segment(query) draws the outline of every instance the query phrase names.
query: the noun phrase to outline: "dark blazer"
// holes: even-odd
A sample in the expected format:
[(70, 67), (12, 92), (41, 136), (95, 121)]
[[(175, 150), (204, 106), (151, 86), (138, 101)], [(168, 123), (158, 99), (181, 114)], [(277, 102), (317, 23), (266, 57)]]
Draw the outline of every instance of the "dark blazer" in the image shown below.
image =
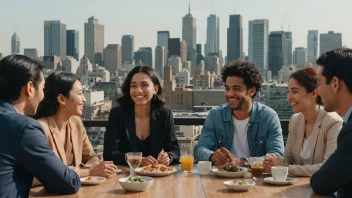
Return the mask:
[(28, 197), (34, 176), (41, 182), (48, 192), (62, 194), (74, 194), (80, 189), (80, 179), (76, 173), (63, 164), (59, 158), (54, 153), (48, 144), (48, 140), (45, 136), (41, 126), (37, 121), (29, 117), (19, 114), (11, 103), (0, 100), (0, 187), (0, 197)]
[[(125, 158), (125, 153), (136, 151), (136, 132), (134, 112), (134, 108), (124, 107), (115, 107), (110, 111), (107, 129), (105, 133), (104, 142), (104, 149), (103, 156), (105, 161), (112, 161), (116, 164), (121, 165), (127, 165)], [(167, 107), (162, 107), (160, 110), (151, 110), (150, 123), (150, 133), (151, 155), (156, 159), (161, 150), (164, 149), (172, 159), (172, 163), (179, 163), (180, 152), (179, 145), (176, 137), (173, 116), (171, 110)]]
[(340, 197), (344, 197), (348, 198), (352, 197), (352, 140), (352, 114), (348, 120), (348, 121), (341, 130), (337, 139), (337, 147), (336, 151), (332, 154), (322, 167), (311, 177), (311, 182), (312, 188), (315, 193), (322, 194), (332, 194), (338, 190)]

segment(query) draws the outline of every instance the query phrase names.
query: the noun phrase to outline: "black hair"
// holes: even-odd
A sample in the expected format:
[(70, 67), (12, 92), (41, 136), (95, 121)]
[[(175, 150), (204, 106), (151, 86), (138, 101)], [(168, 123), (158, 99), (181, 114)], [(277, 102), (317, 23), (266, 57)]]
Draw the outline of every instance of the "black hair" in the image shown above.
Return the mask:
[(322, 70), (322, 75), (325, 76), (326, 80), (326, 84), (330, 84), (331, 80), (335, 76), (340, 80), (342, 80), (346, 85), (348, 90), (352, 95), (352, 49), (346, 48), (339, 48), (325, 53), (320, 56), (316, 62), (316, 64), (317, 64), (323, 67)]
[(254, 87), (256, 88), (256, 92), (253, 94), (252, 98), (254, 98), (261, 87), (263, 82), (263, 79), (261, 75), (259, 70), (256, 67), (254, 63), (245, 61), (232, 61), (230, 62), (229, 62), (222, 68), (221, 75), (223, 82), (226, 83), (226, 80), (228, 76), (233, 76), (242, 77), (246, 86), (247, 86), (247, 89)]
[(121, 88), (123, 95), (117, 99), (117, 101), (121, 106), (125, 106), (130, 107), (134, 106), (134, 102), (131, 97), (130, 94), (130, 86), (133, 76), (138, 73), (142, 73), (146, 74), (150, 78), (154, 85), (154, 86), (158, 85), (159, 87), (155, 97), (152, 100), (151, 108), (154, 109), (159, 109), (165, 105), (166, 101), (164, 96), (162, 87), (160, 82), (161, 82), (160, 78), (156, 71), (152, 68), (144, 65), (142, 66), (137, 66), (132, 69), (128, 74), (124, 82), (123, 83)]
[(28, 57), (21, 55), (10, 55), (0, 60), (0, 100), (14, 101), (19, 99), (21, 95), (21, 90), (28, 82), (32, 82), (36, 90), (41, 81), (41, 77), (43, 66), (38, 62)]
[(75, 74), (67, 72), (54, 72), (46, 78), (44, 92), (44, 98), (39, 105), (38, 108), (37, 112), (34, 118), (37, 119), (54, 115), (57, 113), (59, 107), (59, 103), (57, 99), (57, 96), (61, 94), (67, 98), (71, 97), (70, 96), (70, 92), (75, 82), (80, 80), (80, 78)]

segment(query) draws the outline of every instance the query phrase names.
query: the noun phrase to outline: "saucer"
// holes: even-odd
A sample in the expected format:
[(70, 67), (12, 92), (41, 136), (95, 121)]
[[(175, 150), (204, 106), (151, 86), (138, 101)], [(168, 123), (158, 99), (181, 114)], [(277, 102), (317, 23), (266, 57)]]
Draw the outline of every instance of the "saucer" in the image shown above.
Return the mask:
[(268, 178), (264, 178), (264, 182), (269, 183), (267, 184), (278, 185), (290, 185), (297, 181), (297, 180), (298, 179), (294, 178), (287, 177), (286, 181), (274, 181), (273, 177), (266, 177)]

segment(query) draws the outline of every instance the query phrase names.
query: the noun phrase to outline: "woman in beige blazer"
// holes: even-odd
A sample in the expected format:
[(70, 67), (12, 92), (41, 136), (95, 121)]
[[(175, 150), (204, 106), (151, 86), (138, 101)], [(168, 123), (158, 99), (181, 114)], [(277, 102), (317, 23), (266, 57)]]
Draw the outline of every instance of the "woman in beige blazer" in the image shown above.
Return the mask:
[(270, 173), (272, 166), (289, 166), (289, 174), (297, 176), (310, 176), (315, 173), (336, 149), (337, 137), (342, 127), (342, 118), (335, 112), (329, 113), (324, 111), (323, 107), (321, 105), (322, 101), (318, 93), (318, 70), (314, 68), (302, 68), (291, 74), (288, 84), (288, 101), (291, 103), (294, 114), (289, 121), (289, 133), (283, 157), (279, 157), (272, 154), (268, 154), (264, 161), (266, 171)]
[(80, 118), (83, 112), (83, 105), (86, 100), (83, 94), (83, 89), (78, 76), (74, 74), (66, 72), (55, 72), (47, 77), (45, 84), (44, 95), (44, 100), (40, 103), (36, 116), (42, 126), (49, 143), (55, 154), (68, 166), (73, 168), (81, 178), (89, 175), (94, 176), (103, 176), (105, 177), (113, 174), (116, 167), (112, 162), (107, 162), (101, 161), (95, 153), (91, 144), (89, 141), (86, 131)]

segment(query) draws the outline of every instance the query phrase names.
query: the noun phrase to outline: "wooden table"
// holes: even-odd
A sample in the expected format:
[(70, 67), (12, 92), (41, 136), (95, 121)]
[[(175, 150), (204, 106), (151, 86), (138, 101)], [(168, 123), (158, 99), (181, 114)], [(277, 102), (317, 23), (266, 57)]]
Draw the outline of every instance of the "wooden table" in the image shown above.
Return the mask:
[[(30, 197), (101, 197), (127, 197), (125, 198), (138, 197), (144, 198), (153, 197), (166, 197), (170, 198), (174, 197), (189, 198), (213, 198), (227, 197), (236, 198), (259, 197), (263, 198), (282, 197), (302, 198), (323, 197), (313, 193), (309, 182), (309, 178), (303, 177), (298, 177), (296, 182), (292, 185), (286, 186), (274, 186), (266, 184), (262, 182), (256, 182), (256, 185), (246, 192), (237, 192), (229, 190), (223, 185), (223, 181), (231, 180), (231, 178), (220, 178), (213, 175), (205, 176), (199, 176), (196, 166), (192, 173), (192, 174), (179, 171), (169, 176), (163, 177), (155, 177), (152, 185), (146, 192), (128, 192), (122, 189), (118, 181), (120, 178), (127, 177), (128, 173), (124, 172), (112, 177), (108, 178), (106, 182), (102, 184), (94, 186), (82, 186), (77, 194), (67, 196), (51, 195), (47, 193), (43, 187), (36, 187), (31, 189), (30, 193)], [(124, 167), (118, 167), (124, 170), (127, 169)], [(177, 170), (182, 170), (179, 166)]]

